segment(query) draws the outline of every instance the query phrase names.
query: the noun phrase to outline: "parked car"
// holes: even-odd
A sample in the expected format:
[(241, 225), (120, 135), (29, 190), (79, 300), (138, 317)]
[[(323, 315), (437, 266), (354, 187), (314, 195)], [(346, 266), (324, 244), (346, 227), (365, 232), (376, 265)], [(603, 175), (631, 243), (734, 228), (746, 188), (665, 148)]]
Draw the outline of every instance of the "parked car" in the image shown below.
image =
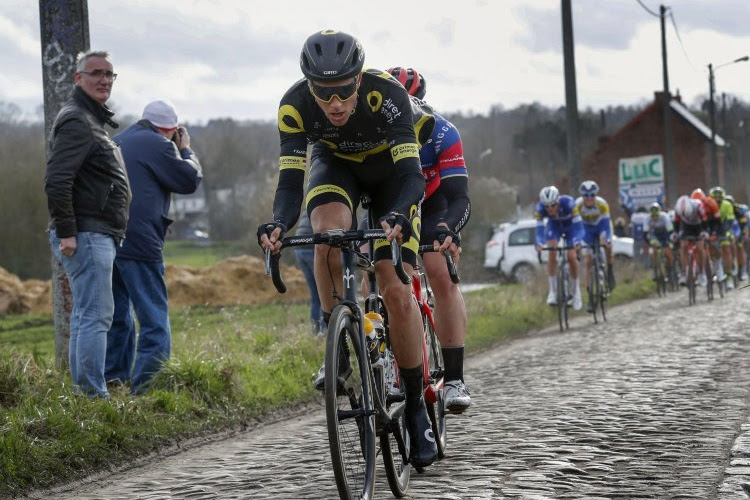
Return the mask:
[[(485, 255), (484, 268), (496, 271), (505, 278), (519, 282), (525, 282), (531, 280), (542, 266), (539, 261), (535, 246), (536, 219), (527, 219), (514, 222), (502, 223), (494, 227), (492, 236), (485, 246)], [(613, 250), (615, 258), (628, 260), (633, 258), (633, 239), (625, 237), (613, 237)], [(542, 262), (547, 262), (546, 252), (542, 252)]]

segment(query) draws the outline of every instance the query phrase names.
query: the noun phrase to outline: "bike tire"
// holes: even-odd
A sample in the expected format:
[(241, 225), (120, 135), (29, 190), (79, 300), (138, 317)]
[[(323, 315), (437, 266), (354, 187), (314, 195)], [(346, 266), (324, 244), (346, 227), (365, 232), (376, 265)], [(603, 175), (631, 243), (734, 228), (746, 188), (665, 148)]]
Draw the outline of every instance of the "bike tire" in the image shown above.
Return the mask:
[(599, 284), (596, 276), (598, 264), (595, 259), (589, 272), (588, 301), (593, 305), (592, 312), (591, 310), (594, 319), (594, 323), (597, 324), (598, 322), (597, 312), (598, 308)]
[(600, 259), (599, 263), (600, 269), (598, 275), (598, 305), (603, 321), (607, 321), (606, 315), (609, 290), (606, 275), (606, 268), (603, 263), (604, 261)]
[(438, 451), (438, 458), (444, 458), (447, 444), (446, 413), (444, 395), (444, 365), (441, 346), (434, 327), (429, 318), (424, 314), (425, 339), (426, 353), (428, 368), (429, 383), (433, 389), (435, 401), (425, 398), (428, 415), (430, 419)]
[[(559, 327), (561, 332), (564, 332), (567, 327), (567, 289), (562, 269), (558, 269), (557, 280), (557, 299)], [(561, 264), (557, 265), (561, 267)]]
[(396, 378), (396, 369), (391, 352), (386, 352), (382, 369), (374, 370), (375, 381), (387, 412), (391, 417), (391, 423), (389, 428), (380, 429), (380, 446), (387, 480), (390, 490), (396, 498), (401, 498), (405, 495), (410, 483), (411, 467), (408, 461), (410, 442), (404, 419), (404, 402), (399, 398), (398, 402), (388, 397), (387, 378)]
[(694, 305), (696, 301), (696, 278), (694, 257), (695, 256), (691, 255), (689, 260), (687, 273), (686, 280), (689, 297), (689, 305)]
[(325, 395), (326, 415), (330, 452), (337, 488), (341, 500), (372, 500), (374, 491), (376, 451), (376, 436), (372, 389), (374, 385), (369, 364), (369, 357), (361, 340), (360, 328), (349, 306), (341, 304), (334, 309), (329, 322), (325, 362)]

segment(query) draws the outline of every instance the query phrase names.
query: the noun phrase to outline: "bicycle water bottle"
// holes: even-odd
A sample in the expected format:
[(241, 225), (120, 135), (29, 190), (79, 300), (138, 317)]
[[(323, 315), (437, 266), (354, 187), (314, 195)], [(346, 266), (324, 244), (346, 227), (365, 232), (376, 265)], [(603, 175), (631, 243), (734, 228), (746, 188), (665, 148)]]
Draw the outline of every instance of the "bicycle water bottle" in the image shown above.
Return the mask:
[(364, 315), (364, 328), (367, 339), (367, 344), (371, 362), (376, 363), (380, 360), (385, 349), (384, 328), (382, 316), (375, 312), (369, 312)]

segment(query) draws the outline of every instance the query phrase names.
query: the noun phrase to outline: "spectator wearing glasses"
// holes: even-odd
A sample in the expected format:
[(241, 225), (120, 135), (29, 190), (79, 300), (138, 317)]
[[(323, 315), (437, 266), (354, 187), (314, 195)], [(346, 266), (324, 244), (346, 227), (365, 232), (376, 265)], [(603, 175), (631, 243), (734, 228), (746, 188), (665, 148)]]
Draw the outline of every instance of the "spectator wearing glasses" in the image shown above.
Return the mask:
[[(305, 78), (294, 84), (282, 97), (278, 114), (280, 138), (280, 173), (273, 206), (273, 219), (258, 228), (258, 242), (263, 248), (278, 252), (283, 234), (296, 223), (303, 198), (307, 145), (311, 145), (308, 193), (304, 201), (315, 233), (353, 227), (361, 192), (368, 192), (372, 199), (371, 207), (390, 240), (396, 239), (403, 244), (404, 268), (410, 275), (415, 264), (419, 238), (419, 224), (414, 224), (425, 189), (425, 181), (420, 167), (418, 138), (431, 133), (435, 120), (425, 107), (412, 104), (406, 89), (386, 72), (375, 70), (363, 71), (364, 51), (357, 39), (346, 33), (328, 30), (313, 34), (304, 43), (300, 59), (300, 67)], [(390, 260), (390, 245), (376, 245), (375, 272), (393, 326), (391, 338), (406, 398), (405, 411), (406, 425), (411, 438), (410, 462), (417, 467), (427, 466), (436, 459), (437, 451), (422, 393), (421, 316), (411, 296), (411, 286), (400, 282)], [(332, 291), (342, 283), (341, 251), (324, 245), (315, 247), (315, 276), (326, 323), (335, 304)], [(323, 388), (321, 371), (313, 384)]]
[[(595, 240), (599, 238), (600, 244), (604, 247), (607, 265), (607, 277), (610, 290), (615, 290), (615, 279), (613, 271), (612, 236), (612, 225), (609, 206), (606, 200), (598, 195), (599, 187), (595, 181), (587, 180), (582, 182), (578, 189), (580, 196), (576, 200), (575, 210), (581, 217), (583, 224), (583, 243), (588, 247), (584, 249), (584, 282), (589, 284), (589, 275), (592, 264), (591, 250)], [(593, 304), (590, 300), (592, 296), (589, 292), (588, 297), (587, 312), (593, 312)]]
[[(546, 186), (540, 190), (539, 199), (534, 208), (534, 217), (537, 221), (536, 232), (536, 249), (539, 253), (544, 246), (556, 248), (561, 237), (565, 235), (568, 246), (579, 247), (583, 236), (583, 230), (581, 217), (575, 209), (575, 199), (568, 195), (560, 195), (559, 190), (554, 186)], [(577, 248), (568, 250), (567, 256), (570, 267), (570, 275), (573, 281), (573, 308), (579, 311), (582, 307), (582, 300), (580, 292), (577, 253)], [(557, 254), (554, 250), (548, 253), (548, 262), (547, 269), (548, 273), (549, 289), (547, 304), (554, 306), (557, 305)]]
[(109, 398), (104, 374), (107, 334), (112, 322), (114, 307), (112, 288), (112, 272), (117, 247), (125, 237), (131, 194), (124, 164), (119, 148), (109, 137), (104, 125), (118, 128), (112, 117), (114, 113), (106, 106), (116, 77), (109, 53), (104, 50), (78, 54), (72, 95), (59, 112), (52, 127), (50, 150), (46, 167), (45, 186), (50, 217), (49, 236), (53, 256), (62, 264), (70, 283), (73, 303), (70, 321), (69, 363), (73, 383), (76, 391), (90, 397)]
[[(129, 383), (132, 394), (142, 393), (171, 353), (171, 331), (169, 322), (167, 289), (164, 277), (163, 247), (168, 228), (173, 221), (168, 217), (172, 193), (187, 194), (195, 192), (202, 179), (201, 166), (197, 157), (190, 147), (190, 137), (186, 127), (179, 126), (177, 113), (172, 103), (167, 100), (155, 100), (145, 106), (140, 120), (113, 138), (121, 148), (133, 194), (125, 240), (117, 250), (113, 275), (114, 315), (112, 326), (107, 336), (106, 380)], [(139, 332), (137, 336), (131, 306), (138, 320)]]

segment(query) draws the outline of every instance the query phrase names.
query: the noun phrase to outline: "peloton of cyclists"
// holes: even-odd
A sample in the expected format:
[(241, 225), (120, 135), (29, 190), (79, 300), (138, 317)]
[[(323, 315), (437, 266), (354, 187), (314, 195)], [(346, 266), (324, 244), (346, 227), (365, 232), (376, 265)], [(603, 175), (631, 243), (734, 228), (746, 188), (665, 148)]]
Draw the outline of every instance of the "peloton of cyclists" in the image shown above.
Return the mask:
[[(442, 252), (448, 249), (457, 264), (460, 256), (460, 231), (468, 221), (471, 210), (468, 188), (468, 173), (464, 158), (461, 138), (458, 130), (453, 124), (437, 113), (432, 112), (436, 122), (430, 137), (421, 147), (419, 153), (421, 166), (426, 182), (426, 192), (421, 211), (422, 219), (420, 245), (433, 245), (439, 252), (423, 254), (424, 267), (435, 296), (435, 320), (445, 366), (445, 408), (452, 413), (463, 413), (471, 404), (470, 394), (463, 379), (464, 343), (466, 333), (467, 315), (463, 297), (458, 285), (451, 281)], [(404, 86), (413, 100), (423, 100), (426, 92), (425, 77), (413, 68), (394, 67), (387, 71)]]
[[(534, 217), (536, 221), (536, 249), (539, 253), (544, 246), (556, 248), (560, 237), (564, 235), (569, 246), (580, 247), (583, 234), (583, 225), (580, 215), (575, 212), (575, 199), (568, 195), (560, 195), (558, 188), (554, 186), (546, 186), (539, 192), (539, 200), (534, 207)], [(577, 247), (567, 251), (567, 256), (570, 267), (570, 275), (573, 281), (573, 308), (579, 311), (582, 307), (582, 302), (579, 281), (579, 269), (577, 257)], [(557, 305), (557, 251), (550, 251), (548, 257), (548, 263), (547, 267), (549, 286), (547, 305)], [(548, 219), (545, 225), (544, 219)]]
[[(699, 272), (697, 280), (699, 286), (707, 286), (707, 280), (704, 268), (704, 247), (703, 240), (708, 239), (707, 224), (707, 218), (703, 203), (697, 199), (684, 195), (677, 199), (674, 211), (674, 232), (672, 236), (673, 241), (694, 240)], [(687, 254), (687, 244), (680, 244), (680, 259), (681, 269), (679, 279), (680, 285), (687, 285), (686, 270), (688, 265)]]
[[(364, 51), (357, 39), (343, 32), (328, 30), (313, 34), (304, 42), (299, 65), (305, 78), (295, 83), (282, 97), (278, 113), (280, 141), (280, 172), (273, 205), (273, 219), (258, 227), (258, 242), (263, 248), (278, 252), (285, 232), (296, 223), (303, 199), (307, 147), (311, 145), (308, 195), (304, 201), (315, 233), (352, 227), (361, 192), (366, 191), (372, 196), (372, 207), (390, 241), (396, 239), (402, 244), (404, 268), (410, 275), (415, 264), (420, 224), (412, 222), (418, 215), (425, 188), (425, 180), (420, 166), (418, 138), (421, 132), (430, 135), (434, 120), (428, 112), (418, 117), (406, 90), (385, 71), (363, 70)], [(391, 324), (399, 326), (391, 330), (391, 341), (399, 367), (401, 385), (405, 392), (405, 419), (411, 442), (409, 460), (416, 467), (428, 466), (437, 458), (437, 448), (423, 397), (422, 364), (422, 321), (409, 284), (400, 281), (390, 261), (390, 245), (375, 242), (375, 271)], [(329, 320), (335, 302), (333, 290), (342, 280), (341, 251), (325, 245), (315, 245), (314, 269), (325, 322)]]
[(649, 207), (649, 218), (646, 222), (644, 227), (647, 243), (654, 251), (651, 252), (652, 269), (654, 270), (654, 275), (653, 279), (656, 280), (656, 270), (658, 266), (658, 255), (657, 248), (663, 248), (665, 259), (667, 269), (671, 269), (673, 265), (673, 254), (671, 242), (674, 227), (671, 219), (658, 202), (653, 202)]
[[(584, 282), (588, 286), (592, 263), (592, 248), (596, 239), (600, 241), (605, 251), (607, 267), (607, 277), (610, 290), (615, 290), (615, 278), (613, 270), (612, 237), (612, 226), (609, 206), (606, 200), (598, 195), (599, 187), (594, 180), (586, 180), (580, 185), (578, 190), (581, 196), (576, 199), (574, 212), (580, 215), (583, 225), (583, 242), (586, 246), (583, 250), (585, 264), (584, 271)], [(593, 312), (593, 306), (590, 290), (588, 290), (587, 312)]]

